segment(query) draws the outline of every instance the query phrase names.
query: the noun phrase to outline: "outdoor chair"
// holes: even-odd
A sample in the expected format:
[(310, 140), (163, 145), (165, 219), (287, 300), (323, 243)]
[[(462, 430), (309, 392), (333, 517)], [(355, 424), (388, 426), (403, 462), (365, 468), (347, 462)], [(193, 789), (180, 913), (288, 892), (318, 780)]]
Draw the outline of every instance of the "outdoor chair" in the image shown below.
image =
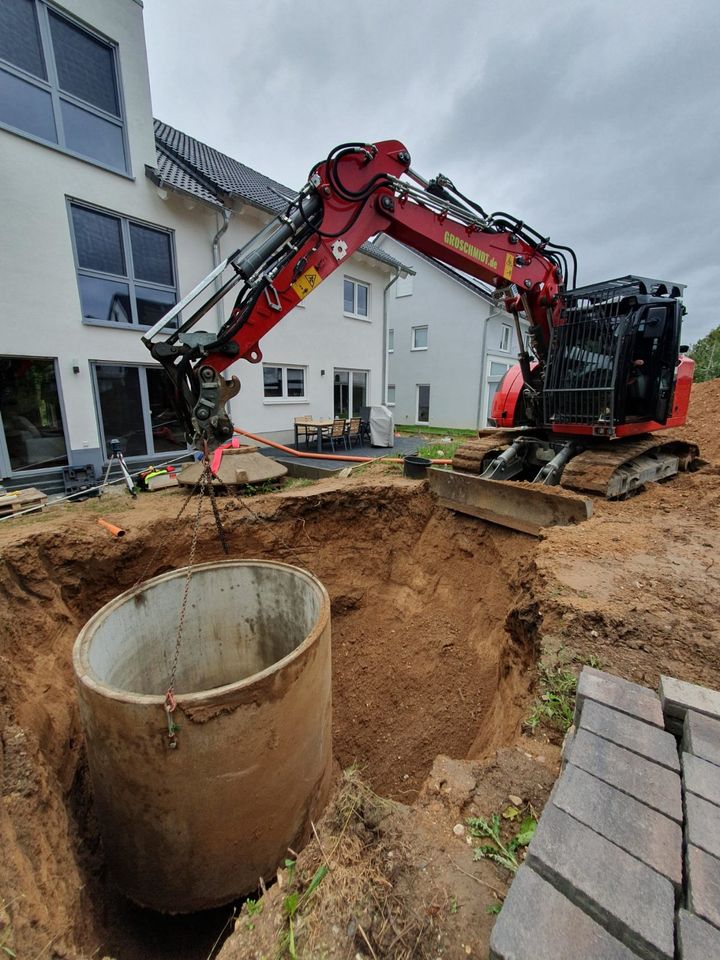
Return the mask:
[(310, 446), (310, 441), (316, 442), (317, 436), (317, 427), (308, 424), (312, 420), (311, 416), (294, 417), (295, 443), (296, 448), (299, 447), (300, 439), (304, 440), (306, 448)]
[(352, 447), (355, 442), (358, 446), (362, 445), (362, 420), (358, 417), (348, 421), (347, 434), (347, 439), (351, 447)]
[(324, 428), (322, 435), (322, 444), (330, 443), (329, 444), (333, 453), (335, 452), (335, 444), (342, 443), (348, 450), (346, 425), (347, 421), (344, 419), (335, 419), (331, 427)]

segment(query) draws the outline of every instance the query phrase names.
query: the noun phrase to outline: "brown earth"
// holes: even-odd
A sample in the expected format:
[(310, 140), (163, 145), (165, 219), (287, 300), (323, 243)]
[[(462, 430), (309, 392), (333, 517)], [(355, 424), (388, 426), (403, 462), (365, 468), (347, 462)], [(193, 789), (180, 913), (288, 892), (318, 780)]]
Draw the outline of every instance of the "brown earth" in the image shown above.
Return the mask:
[[(472, 861), (472, 847), (452, 830), (469, 815), (489, 816), (517, 795), (526, 810), (540, 810), (557, 771), (557, 747), (521, 731), (532, 701), (536, 661), (562, 652), (565, 659), (599, 658), (604, 668), (654, 686), (661, 672), (720, 688), (720, 452), (715, 425), (720, 421), (720, 380), (696, 387), (685, 437), (698, 440), (708, 465), (618, 504), (596, 501), (593, 519), (575, 528), (554, 528), (539, 541), (436, 508), (425, 488), (378, 464), (352, 477), (240, 501), (220, 501), (233, 557), (274, 557), (307, 566), (327, 585), (333, 605), (334, 745), (339, 768), (357, 764), (362, 782), (396, 803), (379, 819), (361, 803), (351, 819), (353, 846), (342, 845), (299, 934), (326, 946), (329, 959), (372, 955), (374, 941), (381, 957), (485, 957), (492, 919), (486, 910), (503, 895), (510, 875), (492, 863)], [(139, 579), (186, 563), (190, 534), (188, 521), (173, 522), (182, 496), (172, 489), (131, 501), (125, 495), (52, 509), (45, 514), (0, 524), (0, 951), (26, 957), (207, 958), (219, 934), (235, 929), (223, 948), (223, 960), (261, 956), (264, 941), (274, 949), (283, 922), (283, 888), (270, 888), (260, 915), (230, 917), (229, 909), (198, 917), (165, 920), (122, 903), (105, 874), (88, 784), (69, 656), (78, 629), (98, 607)], [(342, 780), (329, 814), (298, 861), (296, 881), (305, 883), (334, 848)], [(203, 521), (198, 560), (219, 559), (222, 555), (208, 516)], [(101, 514), (127, 528), (127, 537), (113, 541), (95, 522)], [(347, 871), (358, 880), (355, 898), (347, 896)], [(413, 930), (426, 947), (410, 946)]]

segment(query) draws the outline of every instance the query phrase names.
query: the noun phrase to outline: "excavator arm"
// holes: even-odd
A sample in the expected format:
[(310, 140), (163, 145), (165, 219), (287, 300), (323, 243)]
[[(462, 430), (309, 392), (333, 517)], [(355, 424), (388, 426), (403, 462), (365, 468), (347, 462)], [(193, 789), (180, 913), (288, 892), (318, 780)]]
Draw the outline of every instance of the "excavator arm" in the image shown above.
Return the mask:
[[(468, 200), (444, 176), (428, 182), (411, 170), (408, 150), (397, 140), (372, 144), (343, 144), (312, 170), (308, 182), (284, 212), (268, 224), (250, 243), (227, 258), (142, 339), (155, 359), (160, 362), (173, 382), (177, 408), (189, 437), (219, 444), (229, 438), (233, 428), (224, 406), (241, 388), (236, 377), (226, 380), (221, 373), (238, 359), (260, 363), (262, 338), (372, 236), (382, 233), (493, 286), (510, 314), (524, 312), (530, 323), (538, 363), (534, 363), (521, 345), (520, 365), (529, 390), (540, 377), (553, 326), (559, 321), (566, 270), (564, 251), (507, 214), (486, 215), (482, 208)], [(192, 329), (228, 292), (240, 287), (228, 320), (218, 332), (197, 332)], [(199, 295), (229, 272), (229, 276), (199, 308), (179, 324), (179, 318)], [(163, 331), (165, 340), (155, 339)]]

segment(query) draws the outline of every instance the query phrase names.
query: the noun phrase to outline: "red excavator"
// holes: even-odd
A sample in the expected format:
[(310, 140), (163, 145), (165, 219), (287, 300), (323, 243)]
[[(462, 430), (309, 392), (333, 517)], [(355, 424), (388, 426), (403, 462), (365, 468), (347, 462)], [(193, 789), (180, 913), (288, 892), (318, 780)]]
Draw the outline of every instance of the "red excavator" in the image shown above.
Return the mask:
[[(496, 429), (484, 431), (457, 451), (452, 467), (471, 494), (438, 490), (450, 507), (467, 498), (470, 512), (484, 517), (499, 512), (484, 501), (509, 484), (468, 484), (479, 475), (485, 481), (524, 480), (547, 486), (558, 485), (614, 498), (690, 467), (699, 450), (691, 444), (651, 434), (686, 423), (694, 364), (680, 344), (683, 285), (634, 275), (576, 288), (577, 260), (571, 248), (554, 243), (504, 211), (488, 214), (441, 175), (428, 182), (411, 169), (409, 151), (397, 140), (373, 144), (343, 143), (312, 169), (308, 182), (286, 209), (244, 247), (230, 255), (142, 338), (172, 381), (177, 409), (190, 441), (227, 442), (234, 430), (225, 405), (241, 389), (237, 376), (226, 380), (221, 373), (238, 359), (259, 363), (261, 338), (367, 240), (380, 232), (494, 287), (498, 298), (515, 321), (519, 363), (507, 373), (493, 400), (491, 417)], [(209, 310), (236, 287), (240, 288), (227, 321), (217, 333), (192, 330)], [(154, 340), (192, 301), (229, 270), (229, 275), (213, 294), (162, 341)], [(524, 345), (519, 320), (522, 314), (530, 321), (530, 350)]]

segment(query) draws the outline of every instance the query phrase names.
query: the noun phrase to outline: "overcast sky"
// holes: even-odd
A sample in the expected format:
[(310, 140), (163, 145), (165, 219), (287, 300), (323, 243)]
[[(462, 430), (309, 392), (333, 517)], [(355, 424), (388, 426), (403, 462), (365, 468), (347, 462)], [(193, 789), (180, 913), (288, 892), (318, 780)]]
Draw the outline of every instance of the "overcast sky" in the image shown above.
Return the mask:
[(146, 37), (155, 116), (289, 186), (301, 187), (311, 166), (340, 141), (400, 139), (409, 147), (413, 167), (427, 177), (442, 172), (487, 210), (506, 210), (578, 253), (580, 285), (633, 272), (687, 284), (684, 340), (692, 342), (720, 323), (715, 297), (720, 280), (720, 0), (514, 0), (434, 0), (299, 3), (295, 0), (145, 0)]

